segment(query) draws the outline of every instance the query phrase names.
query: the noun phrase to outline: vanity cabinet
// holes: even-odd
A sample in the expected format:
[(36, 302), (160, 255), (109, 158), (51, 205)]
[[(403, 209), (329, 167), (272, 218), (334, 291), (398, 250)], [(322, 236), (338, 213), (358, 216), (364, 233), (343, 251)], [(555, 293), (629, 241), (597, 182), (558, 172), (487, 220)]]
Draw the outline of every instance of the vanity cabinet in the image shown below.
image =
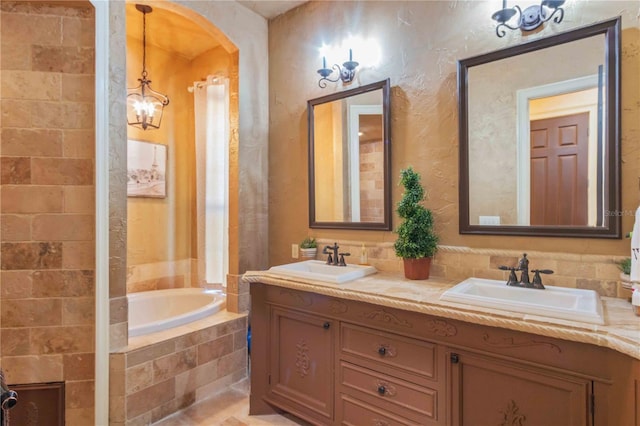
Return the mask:
[(317, 316), (273, 307), (271, 311), (270, 326), (271, 341), (270, 345), (269, 368), (270, 381), (267, 397), (273, 403), (311, 412), (314, 418), (330, 423), (333, 418), (333, 393), (334, 385), (333, 374), (335, 333), (332, 321)]
[(560, 373), (550, 370), (461, 351), (450, 352), (451, 364), (451, 408), (453, 425), (546, 425), (585, 426), (593, 424), (590, 408), (592, 380)]
[(636, 425), (636, 381), (640, 379), (639, 361), (612, 350), (591, 345), (443, 318), (402, 309), (254, 282), (251, 286), (252, 304), (252, 338), (250, 414), (264, 414), (285, 411), (317, 425), (387, 426), (396, 425), (575, 425)]

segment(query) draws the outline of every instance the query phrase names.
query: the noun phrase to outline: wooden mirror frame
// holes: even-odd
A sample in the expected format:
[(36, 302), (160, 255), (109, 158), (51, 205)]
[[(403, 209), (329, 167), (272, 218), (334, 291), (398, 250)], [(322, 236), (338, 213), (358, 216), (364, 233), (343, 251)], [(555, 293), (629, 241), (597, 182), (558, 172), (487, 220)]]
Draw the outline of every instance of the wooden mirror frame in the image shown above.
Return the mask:
[[(458, 73), (459, 137), (460, 144), (459, 151), (459, 234), (494, 235), (511, 235), (596, 238), (621, 238), (621, 221), (618, 213), (621, 205), (620, 166), (620, 73), (621, 17), (612, 19), (538, 40), (458, 61)], [(606, 123), (606, 136), (604, 149), (607, 153), (607, 165), (608, 171), (606, 188), (608, 192), (608, 211), (614, 213), (607, 215), (603, 212), (607, 220), (601, 227), (575, 226), (565, 226), (471, 225), (469, 207), (469, 136), (467, 79), (469, 68), (475, 66), (594, 36), (601, 34), (605, 35), (606, 97), (607, 113), (603, 121)]]
[[(314, 99), (308, 101), (308, 146), (309, 190), (309, 227), (321, 229), (381, 230), (387, 231), (392, 229), (391, 181), (391, 161), (390, 116), (390, 80), (388, 79), (356, 88)], [(315, 197), (314, 130), (314, 106), (321, 104), (343, 99), (364, 93), (373, 91), (382, 89), (383, 124), (384, 186), (384, 205), (383, 222), (320, 222), (316, 220)]]

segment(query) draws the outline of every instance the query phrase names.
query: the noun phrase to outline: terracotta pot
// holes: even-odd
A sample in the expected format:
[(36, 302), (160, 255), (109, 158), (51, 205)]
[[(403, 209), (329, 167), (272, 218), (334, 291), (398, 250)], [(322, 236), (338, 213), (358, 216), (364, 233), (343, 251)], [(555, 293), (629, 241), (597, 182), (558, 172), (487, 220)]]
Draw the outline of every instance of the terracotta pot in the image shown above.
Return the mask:
[(431, 262), (431, 258), (420, 258), (416, 259), (410, 258), (404, 258), (404, 271), (406, 279), (417, 280), (425, 280), (429, 278), (430, 266)]

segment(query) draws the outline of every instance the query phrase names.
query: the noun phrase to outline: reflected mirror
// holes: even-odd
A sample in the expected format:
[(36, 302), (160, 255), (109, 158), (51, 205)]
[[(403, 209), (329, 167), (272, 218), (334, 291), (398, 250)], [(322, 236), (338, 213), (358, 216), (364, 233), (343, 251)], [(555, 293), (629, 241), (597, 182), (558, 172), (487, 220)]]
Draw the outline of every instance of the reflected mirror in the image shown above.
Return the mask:
[(619, 127), (620, 19), (618, 18), (536, 41), (459, 61), (458, 76), (460, 123), (460, 233), (620, 238), (619, 204)]
[(309, 149), (309, 227), (315, 228), (391, 230), (390, 165), (390, 142), (389, 79), (308, 101)]

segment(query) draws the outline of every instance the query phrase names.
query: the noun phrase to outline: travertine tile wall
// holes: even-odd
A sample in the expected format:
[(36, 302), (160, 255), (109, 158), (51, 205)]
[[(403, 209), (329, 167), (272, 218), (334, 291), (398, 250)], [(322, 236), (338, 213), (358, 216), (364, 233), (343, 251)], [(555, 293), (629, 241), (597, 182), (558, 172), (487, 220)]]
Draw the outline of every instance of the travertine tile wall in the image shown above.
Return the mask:
[(194, 287), (198, 286), (197, 280), (192, 275), (192, 265), (196, 263), (197, 259), (181, 259), (183, 260), (167, 261), (127, 266), (127, 293), (174, 288)]
[[(223, 312), (212, 317), (175, 329), (130, 339), (130, 347), (110, 355), (110, 425), (147, 425), (205, 398), (225, 387), (242, 379), (247, 376), (247, 342), (246, 338), (247, 316)], [(182, 330), (188, 330), (184, 335), (175, 335)], [(145, 339), (154, 343), (144, 344)]]
[(383, 166), (384, 162), (384, 145), (382, 140), (375, 141), (365, 141), (360, 144), (360, 173), (361, 221), (368, 222), (384, 222), (384, 170)]
[[(546, 252), (526, 250), (527, 256), (530, 261), (530, 269), (551, 269), (555, 274), (543, 276), (543, 283), (556, 286), (593, 289), (603, 296), (616, 297), (620, 271), (618, 264), (625, 256), (583, 255), (568, 253)], [(497, 268), (502, 265), (516, 266), (524, 251), (489, 249), (480, 249), (452, 246), (439, 246), (439, 250), (433, 260), (430, 274), (435, 277), (440, 277), (456, 282), (472, 277), (503, 280), (507, 281), (508, 273)], [(369, 264), (374, 265), (379, 271), (403, 273), (403, 261), (395, 255), (393, 243), (374, 243), (364, 242)], [(347, 259), (347, 263), (359, 263), (361, 249), (363, 242), (353, 241), (338, 241), (341, 251), (350, 252), (352, 257)], [(318, 247), (334, 244), (334, 240), (318, 239)], [(318, 258), (325, 257), (319, 253)]]
[(1, 142), (0, 146), (1, 194), (1, 269), (0, 274), (1, 364), (11, 384), (66, 381), (66, 423), (76, 425), (93, 423), (94, 361), (94, 164), (94, 13), (91, 3), (55, 4), (1, 1)]

